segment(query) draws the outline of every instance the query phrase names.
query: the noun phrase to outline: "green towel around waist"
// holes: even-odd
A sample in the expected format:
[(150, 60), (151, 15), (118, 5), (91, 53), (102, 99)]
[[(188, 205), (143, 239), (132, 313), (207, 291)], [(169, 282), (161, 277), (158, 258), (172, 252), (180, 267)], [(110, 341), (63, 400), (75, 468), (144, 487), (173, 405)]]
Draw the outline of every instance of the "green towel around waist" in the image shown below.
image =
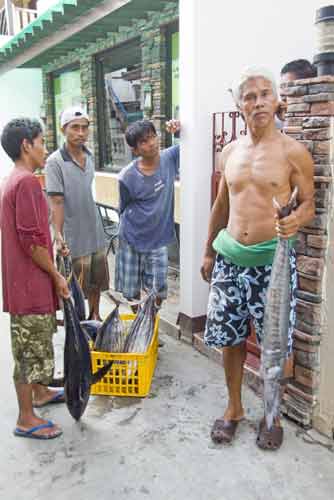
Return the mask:
[[(244, 267), (250, 267), (270, 265), (272, 264), (278, 240), (278, 238), (274, 238), (266, 241), (251, 245), (243, 245), (231, 236), (226, 229), (222, 229), (215, 239), (212, 246), (217, 253), (222, 255), (228, 259), (231, 262), (236, 265)], [(294, 245), (295, 237), (289, 240), (290, 247)]]

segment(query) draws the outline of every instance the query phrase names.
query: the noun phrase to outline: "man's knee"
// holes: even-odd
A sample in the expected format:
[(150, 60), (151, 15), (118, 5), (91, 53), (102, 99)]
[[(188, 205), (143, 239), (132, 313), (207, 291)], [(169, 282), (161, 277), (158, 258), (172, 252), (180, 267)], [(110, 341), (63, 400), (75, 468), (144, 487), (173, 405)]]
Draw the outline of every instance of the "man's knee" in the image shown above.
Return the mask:
[(242, 342), (236, 345), (229, 346), (223, 347), (223, 352), (224, 356), (232, 358), (233, 357), (238, 357), (245, 356), (247, 352), (246, 343), (245, 341)]

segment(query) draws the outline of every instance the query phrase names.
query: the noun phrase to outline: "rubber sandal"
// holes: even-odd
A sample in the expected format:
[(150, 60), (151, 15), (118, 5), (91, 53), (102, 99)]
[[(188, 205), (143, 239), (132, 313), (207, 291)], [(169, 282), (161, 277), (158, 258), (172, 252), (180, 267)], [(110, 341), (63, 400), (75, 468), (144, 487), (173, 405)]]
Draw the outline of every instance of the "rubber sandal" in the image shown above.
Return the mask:
[(48, 420), (45, 424), (38, 425), (33, 427), (28, 430), (24, 430), (19, 428), (20, 427), (16, 427), (13, 432), (15, 436), (28, 438), (42, 440), (46, 440), (53, 439), (59, 437), (62, 433), (63, 432), (59, 429), (54, 433), (50, 435), (36, 434), (39, 430), (46, 429), (51, 429), (55, 426), (53, 422)]
[(236, 430), (240, 421), (241, 420), (232, 420), (216, 419), (211, 430), (211, 437), (212, 441), (216, 444), (223, 444), (221, 443), (229, 444), (232, 442), (235, 436)]
[(53, 397), (51, 399), (44, 402), (40, 404), (33, 403), (33, 407), (36, 408), (41, 408), (46, 406), (50, 404), (54, 404), (63, 403), (65, 402), (64, 389), (58, 391), (54, 391), (55, 393)]
[(258, 435), (256, 441), (258, 447), (263, 450), (268, 450), (275, 451), (279, 449), (282, 445), (284, 432), (282, 427), (274, 424), (270, 430), (267, 429), (266, 423), (263, 417), (259, 425)]

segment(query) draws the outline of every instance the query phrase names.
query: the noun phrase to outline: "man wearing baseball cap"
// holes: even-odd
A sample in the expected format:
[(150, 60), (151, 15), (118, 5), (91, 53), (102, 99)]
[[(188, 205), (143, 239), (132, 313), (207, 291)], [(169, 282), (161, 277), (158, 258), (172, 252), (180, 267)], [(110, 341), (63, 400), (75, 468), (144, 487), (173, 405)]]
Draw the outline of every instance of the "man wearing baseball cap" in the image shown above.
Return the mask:
[(106, 244), (102, 223), (92, 195), (92, 184), (95, 172), (94, 160), (92, 154), (85, 145), (88, 139), (90, 118), (83, 108), (76, 106), (64, 110), (61, 114), (60, 119), (61, 129), (65, 139), (65, 144), (48, 158), (46, 166), (46, 189), (51, 202), (52, 217), (56, 234), (57, 250), (62, 251), (68, 246), (72, 257), (73, 267), (89, 304), (89, 319), (100, 319), (99, 309), (100, 295), (101, 291), (109, 288), (109, 274), (105, 248)]

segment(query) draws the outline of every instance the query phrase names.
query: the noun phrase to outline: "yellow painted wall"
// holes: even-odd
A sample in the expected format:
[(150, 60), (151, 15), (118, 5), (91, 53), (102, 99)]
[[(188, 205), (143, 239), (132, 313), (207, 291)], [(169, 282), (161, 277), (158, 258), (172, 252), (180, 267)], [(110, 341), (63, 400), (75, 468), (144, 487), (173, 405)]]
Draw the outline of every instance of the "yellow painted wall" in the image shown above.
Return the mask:
[[(118, 183), (117, 174), (107, 173), (103, 173), (97, 172), (95, 179), (96, 201), (102, 203), (110, 205), (114, 207), (118, 207), (119, 203), (118, 187)], [(180, 182), (176, 180), (175, 185), (175, 206), (174, 219), (176, 223), (180, 223)]]

